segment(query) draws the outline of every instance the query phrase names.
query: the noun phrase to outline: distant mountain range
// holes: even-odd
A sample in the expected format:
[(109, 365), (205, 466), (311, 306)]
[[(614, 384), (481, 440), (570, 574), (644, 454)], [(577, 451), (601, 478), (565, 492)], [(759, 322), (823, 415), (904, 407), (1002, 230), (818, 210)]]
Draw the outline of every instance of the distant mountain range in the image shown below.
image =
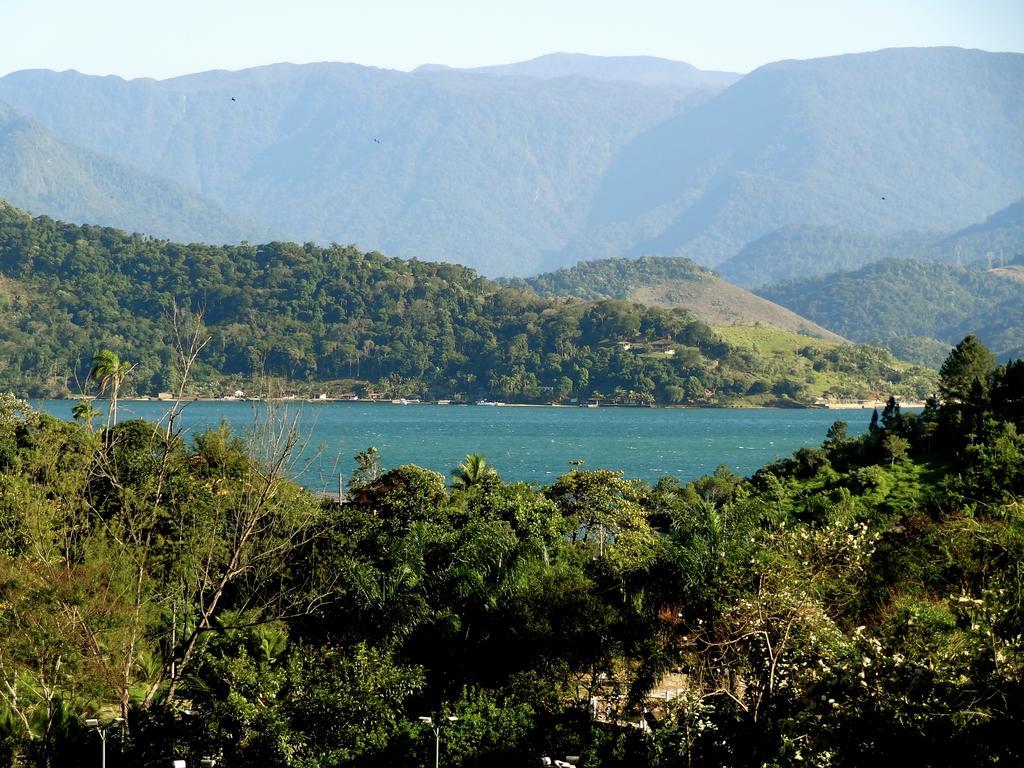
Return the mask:
[[(237, 72), (210, 72), (162, 81), (85, 76), (74, 72), (24, 71), (0, 78), (0, 102), (6, 102), (0, 139), (5, 175), (2, 195), (33, 212), (154, 232), (177, 239), (338, 241), (401, 256), (462, 262), (489, 275), (526, 275), (606, 256), (683, 255), (752, 286), (794, 275), (759, 262), (775, 258), (760, 238), (771, 237), (814, 261), (815, 244), (836, 240), (834, 265), (855, 266), (845, 253), (867, 250), (880, 256), (917, 254), (886, 252), (891, 235), (926, 241), (974, 224), (1024, 196), (1024, 55), (937, 48), (894, 50), (766, 65), (745, 76), (697, 70), (685, 63), (642, 57), (602, 58), (559, 53), (522, 63), (464, 71), (432, 66), (408, 74), (347, 64), (275, 65)], [(46, 142), (58, 142), (63, 153), (46, 155)], [(75, 181), (66, 193), (57, 191), (65, 178)]]
[(835, 226), (852, 231), (888, 234), (909, 230), (949, 231), (980, 219), (1024, 195), (1024, 55), (943, 49), (899, 49), (805, 61), (781, 61), (756, 70), (716, 97), (645, 132), (619, 153), (605, 174), (588, 216), (588, 235), (565, 251), (585, 256), (662, 254), (683, 255), (713, 266), (726, 260), (751, 241), (783, 226)]
[[(742, 75), (737, 73), (700, 70), (687, 63), (649, 56), (603, 57), (572, 53), (553, 53), (527, 61), (509, 64), (462, 69), (458, 71), (501, 76), (513, 76), (549, 79), (564, 77), (578, 77), (606, 81), (629, 82), (650, 86), (665, 86), (699, 90), (720, 90), (736, 82)], [(443, 65), (424, 65), (415, 71), (456, 71)]]
[[(580, 231), (601, 174), (617, 151), (640, 132), (677, 112), (690, 89), (575, 78), (544, 80), (452, 72), (403, 73), (345, 64), (283, 65), (233, 72), (210, 72), (162, 81), (91, 77), (72, 72), (26, 71), (0, 78), (0, 98), (62, 139), (203, 195), (285, 240), (351, 243), (409, 257), (464, 263), (492, 274), (536, 271), (545, 252), (557, 250)], [(83, 220), (75, 211), (37, 208), (11, 193), (11, 201), (45, 213)]]

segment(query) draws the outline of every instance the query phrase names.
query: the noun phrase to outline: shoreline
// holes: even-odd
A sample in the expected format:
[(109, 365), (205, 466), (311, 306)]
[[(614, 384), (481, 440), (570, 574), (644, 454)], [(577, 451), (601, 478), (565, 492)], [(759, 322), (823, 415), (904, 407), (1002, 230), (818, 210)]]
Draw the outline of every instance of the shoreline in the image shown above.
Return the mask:
[[(687, 409), (738, 410), (858, 410), (884, 409), (887, 400), (840, 401), (821, 403), (784, 403), (762, 404), (743, 403), (729, 404), (688, 404), (620, 405), (616, 404), (586, 405), (563, 403), (529, 403), (495, 402), (482, 406), (469, 402), (410, 401), (402, 403), (386, 399), (348, 399), (285, 397), (259, 398), (208, 397), (192, 397), (182, 399), (181, 403), (263, 404), (354, 405), (366, 404), (373, 405), (463, 407), (532, 408), (557, 408), (591, 410), (611, 409), (618, 410), (664, 410)], [(169, 406), (178, 401), (151, 397), (119, 398), (120, 402), (134, 402), (165, 403)], [(57, 398), (18, 398), (27, 401), (59, 401), (74, 402), (88, 398), (80, 396)], [(912, 400), (898, 401), (900, 408), (924, 409), (926, 402)], [(90, 398), (99, 403), (109, 402), (106, 398)]]

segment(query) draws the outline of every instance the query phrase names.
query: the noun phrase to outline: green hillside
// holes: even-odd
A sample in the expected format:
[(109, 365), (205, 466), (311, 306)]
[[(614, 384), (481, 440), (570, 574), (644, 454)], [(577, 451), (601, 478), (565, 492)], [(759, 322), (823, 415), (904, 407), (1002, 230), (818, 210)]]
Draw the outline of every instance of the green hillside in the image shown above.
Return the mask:
[(823, 275), (841, 271), (850, 271), (887, 258), (901, 258), (924, 257), (937, 236), (918, 233), (910, 233), (889, 236), (856, 234), (835, 226), (808, 227), (790, 226), (769, 233), (745, 245), (738, 253), (717, 266), (716, 270), (733, 283), (751, 288), (767, 286), (785, 280)]
[(107, 229), (66, 224), (0, 206), (0, 303), (0, 387), (34, 395), (63, 395), (85, 380), (93, 353), (107, 347), (137, 365), (124, 391), (150, 394), (176, 387), (178, 380), (169, 316), (173, 307), (204, 311), (209, 341), (193, 374), (194, 391), (217, 395), (238, 388), (265, 390), (265, 375), (298, 392), (339, 392), (355, 387), (393, 397), (413, 395), (471, 399), (484, 396), (529, 403), (595, 396), (606, 402), (721, 404), (768, 400), (805, 403), (815, 395), (799, 377), (810, 364), (817, 372), (836, 372), (844, 394), (886, 391), (917, 398), (934, 391), (934, 374), (903, 371), (884, 355), (855, 370), (813, 347), (799, 353), (801, 365), (787, 370), (771, 358), (732, 346), (686, 310), (648, 307), (626, 301), (543, 298), (528, 289), (500, 286), (459, 265), (395, 259), (336, 245), (327, 248), (278, 242), (257, 246), (182, 245)]
[(237, 242), (248, 237), (265, 237), (266, 230), (251, 224), (242, 223), (218, 205), (176, 183), (145, 173), (96, 153), (61, 141), (36, 121), (25, 118), (0, 101), (0, 197), (28, 210), (79, 222), (97, 222), (189, 241)]
[(975, 263), (989, 267), (1010, 261), (1024, 254), (1024, 198), (1005, 208), (992, 214), (983, 221), (946, 236), (935, 244), (933, 251), (949, 260), (964, 264)]
[(864, 235), (833, 227), (784, 227), (745, 245), (741, 251), (718, 266), (717, 270), (730, 281), (748, 287), (765, 286), (785, 280), (818, 276), (840, 271), (851, 271), (887, 258), (911, 258), (942, 261), (959, 265), (998, 266), (1024, 253), (1024, 199), (988, 216), (984, 221), (945, 236), (923, 233), (905, 233), (893, 235)]
[[(1024, 283), (1013, 278), (1012, 269), (988, 270), (978, 267), (960, 267), (945, 263), (908, 260), (886, 260), (853, 272), (792, 281), (762, 289), (760, 294), (832, 328), (846, 337), (861, 342), (881, 343), (923, 363), (938, 365), (951, 345), (968, 334), (978, 335), (1000, 358), (1019, 357), (1024, 351)], [(915, 337), (923, 337), (932, 341), (923, 343)], [(917, 357), (910, 355), (917, 348)]]
[(652, 306), (686, 308), (701, 320), (713, 326), (759, 324), (836, 341), (843, 339), (827, 329), (782, 307), (724, 280), (714, 272), (687, 259), (668, 257), (642, 257), (638, 259), (610, 259), (581, 262), (572, 267), (509, 283), (528, 285), (543, 296), (573, 296), (585, 299), (625, 299)]

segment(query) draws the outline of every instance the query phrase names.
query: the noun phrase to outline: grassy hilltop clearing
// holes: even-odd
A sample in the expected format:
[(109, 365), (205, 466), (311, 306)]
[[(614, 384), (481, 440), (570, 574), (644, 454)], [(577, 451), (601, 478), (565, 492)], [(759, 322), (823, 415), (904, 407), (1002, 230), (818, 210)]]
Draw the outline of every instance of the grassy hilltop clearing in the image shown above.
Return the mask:
[(574, 266), (522, 280), (508, 280), (509, 285), (527, 285), (543, 296), (569, 296), (592, 300), (612, 299), (627, 300), (652, 306), (686, 308), (711, 326), (760, 324), (833, 341), (842, 341), (841, 337), (824, 327), (766, 299), (728, 282), (712, 271), (688, 259), (669, 257), (642, 257), (638, 259), (610, 259), (581, 262)]

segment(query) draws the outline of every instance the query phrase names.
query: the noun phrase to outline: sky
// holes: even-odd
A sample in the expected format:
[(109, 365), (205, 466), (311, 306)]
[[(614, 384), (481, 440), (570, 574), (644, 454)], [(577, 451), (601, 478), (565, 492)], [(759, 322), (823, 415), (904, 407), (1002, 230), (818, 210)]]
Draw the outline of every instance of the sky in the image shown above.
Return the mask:
[(212, 69), (237, 69), (279, 62), (341, 61), (406, 71), (426, 62), (468, 67), (525, 60), (545, 53), (565, 51), (604, 55), (648, 55), (685, 61), (701, 68), (746, 72), (763, 64), (785, 58), (809, 58), (890, 47), (948, 45), (997, 51), (1024, 51), (1024, 0), (663, 0), (297, 0), (0, 0), (0, 75), (27, 68), (74, 69), (89, 74), (163, 78)]

